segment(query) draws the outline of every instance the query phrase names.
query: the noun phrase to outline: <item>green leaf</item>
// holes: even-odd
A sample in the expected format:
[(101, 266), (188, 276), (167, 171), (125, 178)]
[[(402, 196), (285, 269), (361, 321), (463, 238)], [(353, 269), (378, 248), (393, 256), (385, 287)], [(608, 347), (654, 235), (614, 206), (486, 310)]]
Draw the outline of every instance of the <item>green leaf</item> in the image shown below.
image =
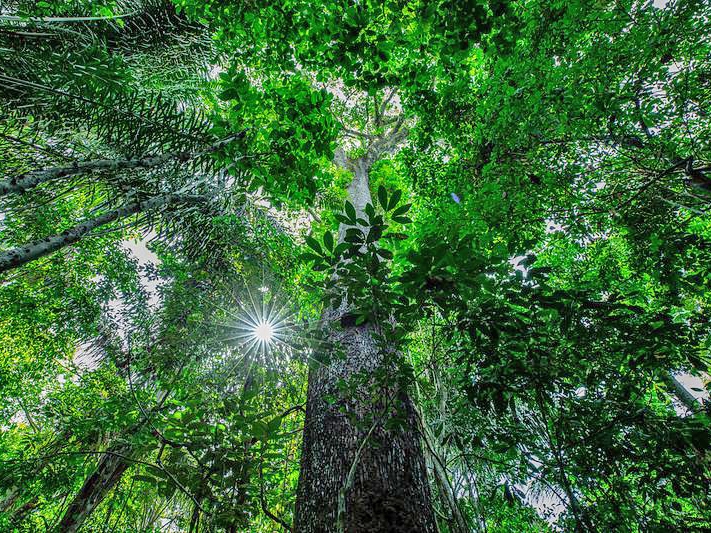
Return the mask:
[(409, 211), (412, 205), (413, 204), (409, 203), (401, 206), (394, 210), (391, 215), (393, 217), (404, 215), (405, 213)]
[(321, 246), (317, 240), (311, 236), (307, 236), (305, 240), (306, 244), (315, 251), (321, 256), (323, 253)]
[(387, 192), (384, 186), (380, 185), (377, 192), (378, 200), (381, 206), (384, 210), (387, 210), (388, 206), (388, 199)]
[(347, 223), (353, 225), (355, 225), (357, 216), (356, 215), (356, 211), (353, 205), (350, 201), (346, 201), (345, 204), (345, 212), (348, 219)]
[(336, 257), (339, 257), (344, 253), (350, 248), (350, 244), (345, 242), (341, 242), (343, 243), (338, 244), (333, 252)]
[(373, 226), (370, 230), (367, 237), (366, 243), (372, 243), (378, 241), (381, 237), (383, 233), (383, 229), (382, 226)]
[(364, 209), (364, 211), (368, 217), (371, 222), (374, 217), (375, 217), (375, 211), (373, 206), (370, 202), (368, 203), (367, 203)]
[(322, 260), (322, 257), (313, 253), (307, 252), (306, 252), (302, 254), (301, 253), (300, 260), (305, 261), (318, 261)]
[(268, 430), (270, 433), (274, 433), (278, 431), (280, 427), (282, 422), (282, 418), (281, 416), (277, 416), (268, 422)]
[(326, 231), (326, 232), (323, 239), (325, 248), (329, 251), (332, 251), (333, 249), (334, 244), (334, 240), (333, 236), (330, 231)]
[(389, 201), (389, 202), (387, 210), (393, 210), (397, 205), (402, 195), (402, 191), (400, 190), (396, 190), (393, 194)]

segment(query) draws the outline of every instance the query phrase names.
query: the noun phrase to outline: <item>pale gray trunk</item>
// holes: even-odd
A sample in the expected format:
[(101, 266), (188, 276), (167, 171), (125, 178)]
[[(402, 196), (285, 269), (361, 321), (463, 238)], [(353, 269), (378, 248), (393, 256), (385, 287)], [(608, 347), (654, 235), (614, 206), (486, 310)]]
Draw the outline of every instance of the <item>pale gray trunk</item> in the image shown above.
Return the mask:
[(99, 171), (113, 171), (140, 168), (149, 168), (161, 165), (171, 159), (182, 160), (189, 160), (190, 154), (170, 154), (159, 156), (151, 156), (134, 159), (108, 159), (79, 162), (69, 166), (61, 167), (54, 167), (30, 172), (11, 178), (0, 181), (0, 196), (11, 193), (22, 193), (42, 183), (55, 179), (69, 177)]
[(666, 377), (667, 385), (671, 387), (676, 397), (689, 411), (694, 412), (698, 411), (702, 406), (701, 402), (680, 382), (672, 372), (668, 372)]
[[(328, 309), (324, 314), (325, 322), (331, 325), (327, 345), (341, 350), (343, 357), (336, 355), (328, 365), (315, 368), (310, 371), (300, 475), (295, 515), (294, 531), (298, 533), (323, 533), (341, 530), (350, 533), (376, 533), (383, 532), (432, 533), (437, 531), (431, 501), (426, 468), (417, 427), (417, 417), (412, 403), (406, 392), (393, 386), (372, 381), (359, 388), (358, 397), (343, 395), (338, 388), (339, 381), (349, 382), (358, 373), (370, 375), (383, 364), (383, 351), (376, 343), (374, 335), (379, 329), (379, 324), (345, 325), (339, 329), (338, 322), (349, 311), (344, 303), (337, 309)], [(369, 160), (362, 158), (348, 164), (355, 176), (348, 189), (350, 199), (360, 216), (371, 199), (368, 182)], [(386, 429), (384, 425), (397, 408), (405, 422), (404, 429)], [(337, 398), (335, 405), (328, 402), (329, 396)], [(343, 498), (339, 517), (339, 493)], [(350, 418), (345, 413), (351, 414), (357, 423)]]
[(15, 248), (0, 253), (0, 273), (23, 265), (32, 261), (38, 259), (77, 242), (88, 233), (105, 225), (137, 213), (151, 211), (165, 206), (171, 203), (182, 202), (195, 202), (204, 201), (206, 197), (174, 194), (166, 194), (143, 201), (130, 203), (87, 221), (81, 223), (59, 234)]
[(141, 168), (145, 169), (157, 167), (170, 161), (185, 162), (216, 151), (244, 135), (241, 133), (227, 138), (215, 143), (206, 150), (201, 152), (173, 152), (161, 155), (150, 155), (129, 159), (104, 159), (81, 162), (77, 162), (69, 166), (61, 167), (56, 167), (28, 172), (16, 177), (0, 180), (0, 196), (12, 193), (22, 193), (42, 183), (55, 179), (68, 177), (100, 171), (114, 171)]

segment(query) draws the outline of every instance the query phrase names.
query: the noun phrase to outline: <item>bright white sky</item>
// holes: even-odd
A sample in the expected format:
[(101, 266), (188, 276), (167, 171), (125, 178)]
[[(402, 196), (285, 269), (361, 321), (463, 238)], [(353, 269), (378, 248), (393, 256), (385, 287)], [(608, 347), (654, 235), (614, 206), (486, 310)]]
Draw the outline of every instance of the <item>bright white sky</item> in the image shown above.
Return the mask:
[(158, 303), (158, 281), (150, 279), (146, 276), (144, 267), (147, 265), (159, 265), (159, 258), (147, 248), (148, 241), (154, 236), (150, 234), (139, 240), (127, 241), (123, 241), (122, 246), (130, 252), (133, 257), (137, 259), (139, 267), (140, 277), (143, 288), (149, 293), (149, 303), (152, 308)]

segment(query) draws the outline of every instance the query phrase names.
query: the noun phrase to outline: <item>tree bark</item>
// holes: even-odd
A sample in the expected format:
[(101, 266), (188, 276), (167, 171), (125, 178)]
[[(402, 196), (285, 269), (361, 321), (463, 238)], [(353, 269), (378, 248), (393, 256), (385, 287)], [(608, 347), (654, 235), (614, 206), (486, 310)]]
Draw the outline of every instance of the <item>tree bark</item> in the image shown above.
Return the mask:
[[(350, 382), (356, 375), (363, 374), (370, 376), (384, 365), (383, 348), (377, 344), (374, 335), (379, 331), (378, 324), (365, 323), (361, 325), (346, 325), (342, 328), (332, 327), (326, 345), (341, 348), (343, 357), (336, 356), (328, 365), (310, 370), (300, 474), (296, 506), (294, 532), (299, 533), (320, 533), (340, 531), (351, 533), (376, 533), (383, 532), (431, 533), (437, 531), (414, 406), (405, 391), (370, 378), (365, 386), (360, 386), (357, 398), (340, 392), (338, 381)], [(348, 189), (350, 199), (360, 217), (370, 198), (368, 176), (371, 160), (364, 158), (347, 162), (355, 177)], [(328, 309), (324, 314), (325, 322), (334, 326), (348, 311), (345, 304), (336, 309)], [(403, 429), (387, 429), (385, 424), (396, 410), (405, 422)], [(341, 165), (347, 164), (343, 153), (336, 156)], [(388, 397), (396, 402), (395, 406), (387, 404)], [(335, 403), (328, 401), (332, 396), (338, 399)]]
[(668, 372), (665, 377), (667, 384), (673, 391), (674, 396), (681, 402), (688, 411), (693, 413), (699, 411), (703, 404), (677, 379), (673, 372)]
[(145, 169), (157, 167), (170, 161), (185, 162), (215, 152), (231, 142), (244, 136), (245, 132), (237, 134), (218, 141), (202, 152), (173, 152), (160, 155), (145, 155), (141, 157), (129, 159), (103, 159), (80, 162), (76, 162), (70, 166), (60, 167), (55, 167), (33, 171), (11, 178), (0, 180), (0, 196), (12, 193), (22, 193), (40, 184), (53, 179), (69, 177), (99, 171), (112, 171), (141, 168)]
[(49, 180), (79, 175), (97, 171), (113, 171), (138, 168), (149, 168), (158, 166), (172, 159), (183, 161), (190, 159), (190, 154), (170, 154), (159, 156), (151, 156), (135, 159), (106, 159), (81, 162), (65, 167), (55, 167), (28, 172), (19, 176), (0, 181), (0, 196), (12, 193), (21, 193)]
[(142, 201), (127, 204), (119, 208), (110, 211), (93, 219), (83, 222), (59, 234), (15, 248), (0, 253), (0, 273), (20, 266), (50, 254), (62, 248), (77, 242), (87, 234), (95, 229), (137, 213), (154, 210), (172, 203), (185, 202), (193, 203), (203, 201), (207, 197), (176, 194), (165, 194)]
[(78, 530), (95, 509), (105, 498), (120, 480), (123, 474), (131, 464), (126, 458), (132, 451), (130, 445), (120, 445), (111, 449), (109, 453), (103, 455), (96, 469), (85, 481), (80, 490), (70, 504), (57, 528), (58, 533), (72, 533)]

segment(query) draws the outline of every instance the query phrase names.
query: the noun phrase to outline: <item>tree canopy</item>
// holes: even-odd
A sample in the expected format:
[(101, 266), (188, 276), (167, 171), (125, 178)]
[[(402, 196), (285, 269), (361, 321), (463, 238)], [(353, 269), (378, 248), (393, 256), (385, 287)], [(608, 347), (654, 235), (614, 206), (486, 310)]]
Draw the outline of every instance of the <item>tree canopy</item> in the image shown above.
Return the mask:
[(711, 530), (711, 330), (711, 4), (698, 0), (341, 0), (330, 2), (298, 0), (4, 0), (0, 13), (0, 531), (235, 532), (702, 531)]

